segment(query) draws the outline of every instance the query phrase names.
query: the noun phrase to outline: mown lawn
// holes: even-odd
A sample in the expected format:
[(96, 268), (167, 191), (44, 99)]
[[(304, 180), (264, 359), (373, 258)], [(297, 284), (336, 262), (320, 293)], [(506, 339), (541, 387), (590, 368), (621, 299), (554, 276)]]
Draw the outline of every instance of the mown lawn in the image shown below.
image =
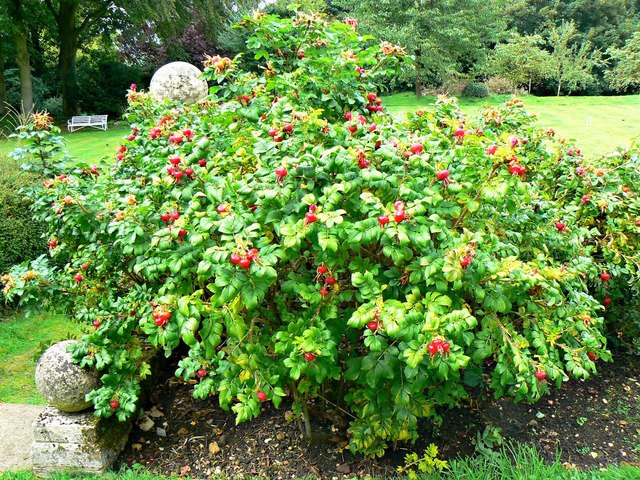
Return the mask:
[[(539, 97), (528, 95), (521, 97), (527, 110), (538, 115), (542, 126), (554, 128), (562, 136), (575, 140), (585, 155), (589, 157), (596, 157), (615, 150), (617, 146), (628, 147), (632, 141), (640, 136), (640, 95), (621, 96), (563, 97)], [(411, 91), (385, 97), (385, 104), (391, 112), (401, 115), (407, 112), (432, 108), (436, 97), (428, 97), (417, 98)], [(510, 95), (495, 95), (485, 99), (460, 99), (460, 107), (466, 115), (477, 115), (485, 105), (497, 105), (508, 99)]]
[[(86, 163), (95, 164), (99, 163), (105, 158), (112, 160), (115, 155), (115, 148), (123, 142), (123, 138), (130, 133), (129, 127), (125, 126), (111, 127), (105, 131), (87, 128), (71, 133), (64, 132), (63, 135), (67, 149), (71, 155)], [(7, 139), (0, 136), (0, 158), (16, 147), (17, 143), (14, 139)]]
[(81, 330), (78, 324), (71, 322), (61, 315), (50, 315), (44, 314), (28, 317), (21, 314), (0, 317), (0, 403), (45, 404), (44, 398), (39, 394), (35, 386), (35, 369), (36, 361), (43, 349), (56, 342), (71, 338), (76, 338), (81, 335)]

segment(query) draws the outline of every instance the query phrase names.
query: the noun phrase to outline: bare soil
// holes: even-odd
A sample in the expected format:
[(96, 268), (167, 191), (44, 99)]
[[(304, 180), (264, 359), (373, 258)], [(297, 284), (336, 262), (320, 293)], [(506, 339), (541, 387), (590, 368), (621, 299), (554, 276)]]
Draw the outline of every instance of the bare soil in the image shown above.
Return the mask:
[(415, 445), (401, 445), (381, 459), (369, 459), (349, 453), (345, 434), (322, 419), (314, 419), (318, 439), (310, 442), (304, 440), (286, 402), (277, 409), (265, 402), (260, 418), (235, 426), (235, 414), (221, 410), (215, 398), (196, 400), (191, 397), (191, 385), (172, 377), (155, 388), (146, 417), (140, 420), (131, 435), (129, 444), (119, 460), (123, 464), (141, 464), (158, 473), (205, 478), (213, 474), (223, 474), (233, 477), (266, 477), (277, 479), (308, 477), (331, 478), (393, 475), (397, 466), (404, 464), (404, 456), (411, 451), (421, 452), (431, 443), (438, 445), (442, 458), (449, 459), (474, 453), (478, 437), (485, 431), (499, 432), (505, 441), (514, 440), (535, 445), (543, 457), (553, 461), (558, 451), (565, 464), (582, 468), (591, 468), (614, 464), (640, 465), (640, 357), (619, 354), (613, 363), (599, 365), (601, 375), (585, 381), (571, 381), (536, 404), (515, 404), (508, 400), (495, 401), (490, 398), (476, 398), (465, 405), (443, 413), (444, 422), (438, 428), (425, 421), (420, 430), (420, 438)]

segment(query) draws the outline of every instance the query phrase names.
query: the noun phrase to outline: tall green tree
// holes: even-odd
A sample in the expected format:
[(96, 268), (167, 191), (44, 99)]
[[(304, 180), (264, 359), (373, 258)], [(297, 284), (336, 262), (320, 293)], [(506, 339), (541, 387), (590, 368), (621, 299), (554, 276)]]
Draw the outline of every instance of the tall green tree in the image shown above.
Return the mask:
[(85, 40), (97, 30), (102, 28), (101, 21), (111, 13), (109, 2), (82, 2), (78, 0), (58, 0), (55, 4), (53, 0), (44, 1), (56, 24), (59, 43), (58, 65), (61, 77), (61, 85), (64, 113), (68, 115), (74, 115), (80, 113), (77, 95), (78, 90), (77, 73), (77, 54), (81, 44)]
[(579, 36), (584, 40), (588, 40), (597, 48), (603, 50), (611, 46), (622, 46), (627, 38), (631, 36), (637, 25), (640, 2), (634, 0), (512, 0), (507, 7), (506, 12), (509, 22), (509, 26), (515, 28), (522, 34), (542, 33), (548, 28), (561, 25), (563, 21), (573, 21)]
[(551, 28), (548, 34), (548, 43), (551, 48), (550, 59), (550, 75), (557, 83), (557, 96), (561, 95), (563, 89), (570, 93), (580, 86), (584, 86), (594, 81), (593, 69), (601, 63), (599, 50), (594, 50), (590, 42), (586, 41), (580, 42), (577, 30), (574, 22), (562, 22), (560, 26)]
[(469, 0), (462, 2), (444, 0), (332, 0), (332, 6), (342, 8), (344, 12), (358, 18), (362, 32), (373, 34), (378, 37), (407, 47), (407, 51), (415, 56), (416, 75), (415, 80), (416, 93), (420, 94), (423, 82), (437, 84), (461, 72), (469, 71), (473, 66), (486, 56), (489, 49), (506, 33), (506, 21), (503, 14), (504, 1)]
[(33, 107), (33, 93), (30, 57), (28, 46), (27, 13), (26, 6), (23, 0), (0, 0), (1, 11), (4, 13), (4, 23), (9, 23), (8, 30), (12, 35), (16, 51), (16, 62), (20, 76), (21, 94), (21, 107), (23, 111), (30, 111)]
[(500, 75), (509, 79), (515, 92), (520, 84), (528, 83), (528, 91), (530, 92), (533, 81), (545, 78), (549, 72), (551, 66), (549, 53), (542, 48), (545, 42), (540, 35), (520, 35), (514, 32), (507, 42), (496, 45), (485, 68), (488, 73)]
[(632, 87), (640, 87), (640, 32), (636, 32), (626, 43), (623, 48), (612, 48), (607, 51), (611, 60), (614, 64), (614, 67), (606, 72), (606, 77), (612, 87), (618, 90), (624, 91)]
[[(509, 27), (517, 29), (520, 34), (540, 34), (547, 36), (550, 29), (560, 27), (563, 22), (574, 22), (576, 29), (576, 37), (575, 42), (589, 42), (593, 49), (603, 52), (603, 59), (608, 60), (608, 48), (621, 48), (637, 29), (640, 22), (640, 1), (634, 0), (512, 0), (505, 11), (506, 16), (509, 20)], [(598, 84), (604, 86), (610, 77), (606, 73), (607, 69), (604, 64), (599, 64), (592, 73)]]

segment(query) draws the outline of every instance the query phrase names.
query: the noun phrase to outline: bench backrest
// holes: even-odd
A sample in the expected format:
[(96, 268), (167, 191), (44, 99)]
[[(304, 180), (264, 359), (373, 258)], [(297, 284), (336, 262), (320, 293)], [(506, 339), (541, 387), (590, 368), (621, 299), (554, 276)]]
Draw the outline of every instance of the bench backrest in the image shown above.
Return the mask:
[(71, 125), (78, 125), (98, 123), (103, 123), (107, 121), (107, 115), (98, 115), (94, 116), (73, 116), (71, 119)]

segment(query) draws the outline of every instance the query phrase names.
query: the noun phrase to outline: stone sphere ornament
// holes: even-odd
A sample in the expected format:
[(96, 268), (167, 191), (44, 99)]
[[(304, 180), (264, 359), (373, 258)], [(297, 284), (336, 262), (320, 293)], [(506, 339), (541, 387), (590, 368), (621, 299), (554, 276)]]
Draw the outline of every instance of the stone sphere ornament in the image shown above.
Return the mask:
[(172, 102), (187, 104), (193, 104), (200, 100), (204, 99), (208, 94), (208, 86), (206, 81), (200, 77), (201, 71), (196, 67), (186, 62), (177, 61), (167, 64), (163, 66), (155, 72), (151, 80), (149, 90), (153, 98), (157, 101), (163, 101), (167, 99)]
[(78, 343), (74, 340), (68, 340), (53, 345), (46, 350), (39, 360), (36, 369), (36, 385), (38, 390), (50, 405), (63, 412), (71, 413), (81, 411), (90, 407), (93, 403), (85, 400), (85, 396), (100, 385), (97, 371), (82, 368), (73, 363), (71, 354), (67, 352), (68, 346), (73, 343)]

